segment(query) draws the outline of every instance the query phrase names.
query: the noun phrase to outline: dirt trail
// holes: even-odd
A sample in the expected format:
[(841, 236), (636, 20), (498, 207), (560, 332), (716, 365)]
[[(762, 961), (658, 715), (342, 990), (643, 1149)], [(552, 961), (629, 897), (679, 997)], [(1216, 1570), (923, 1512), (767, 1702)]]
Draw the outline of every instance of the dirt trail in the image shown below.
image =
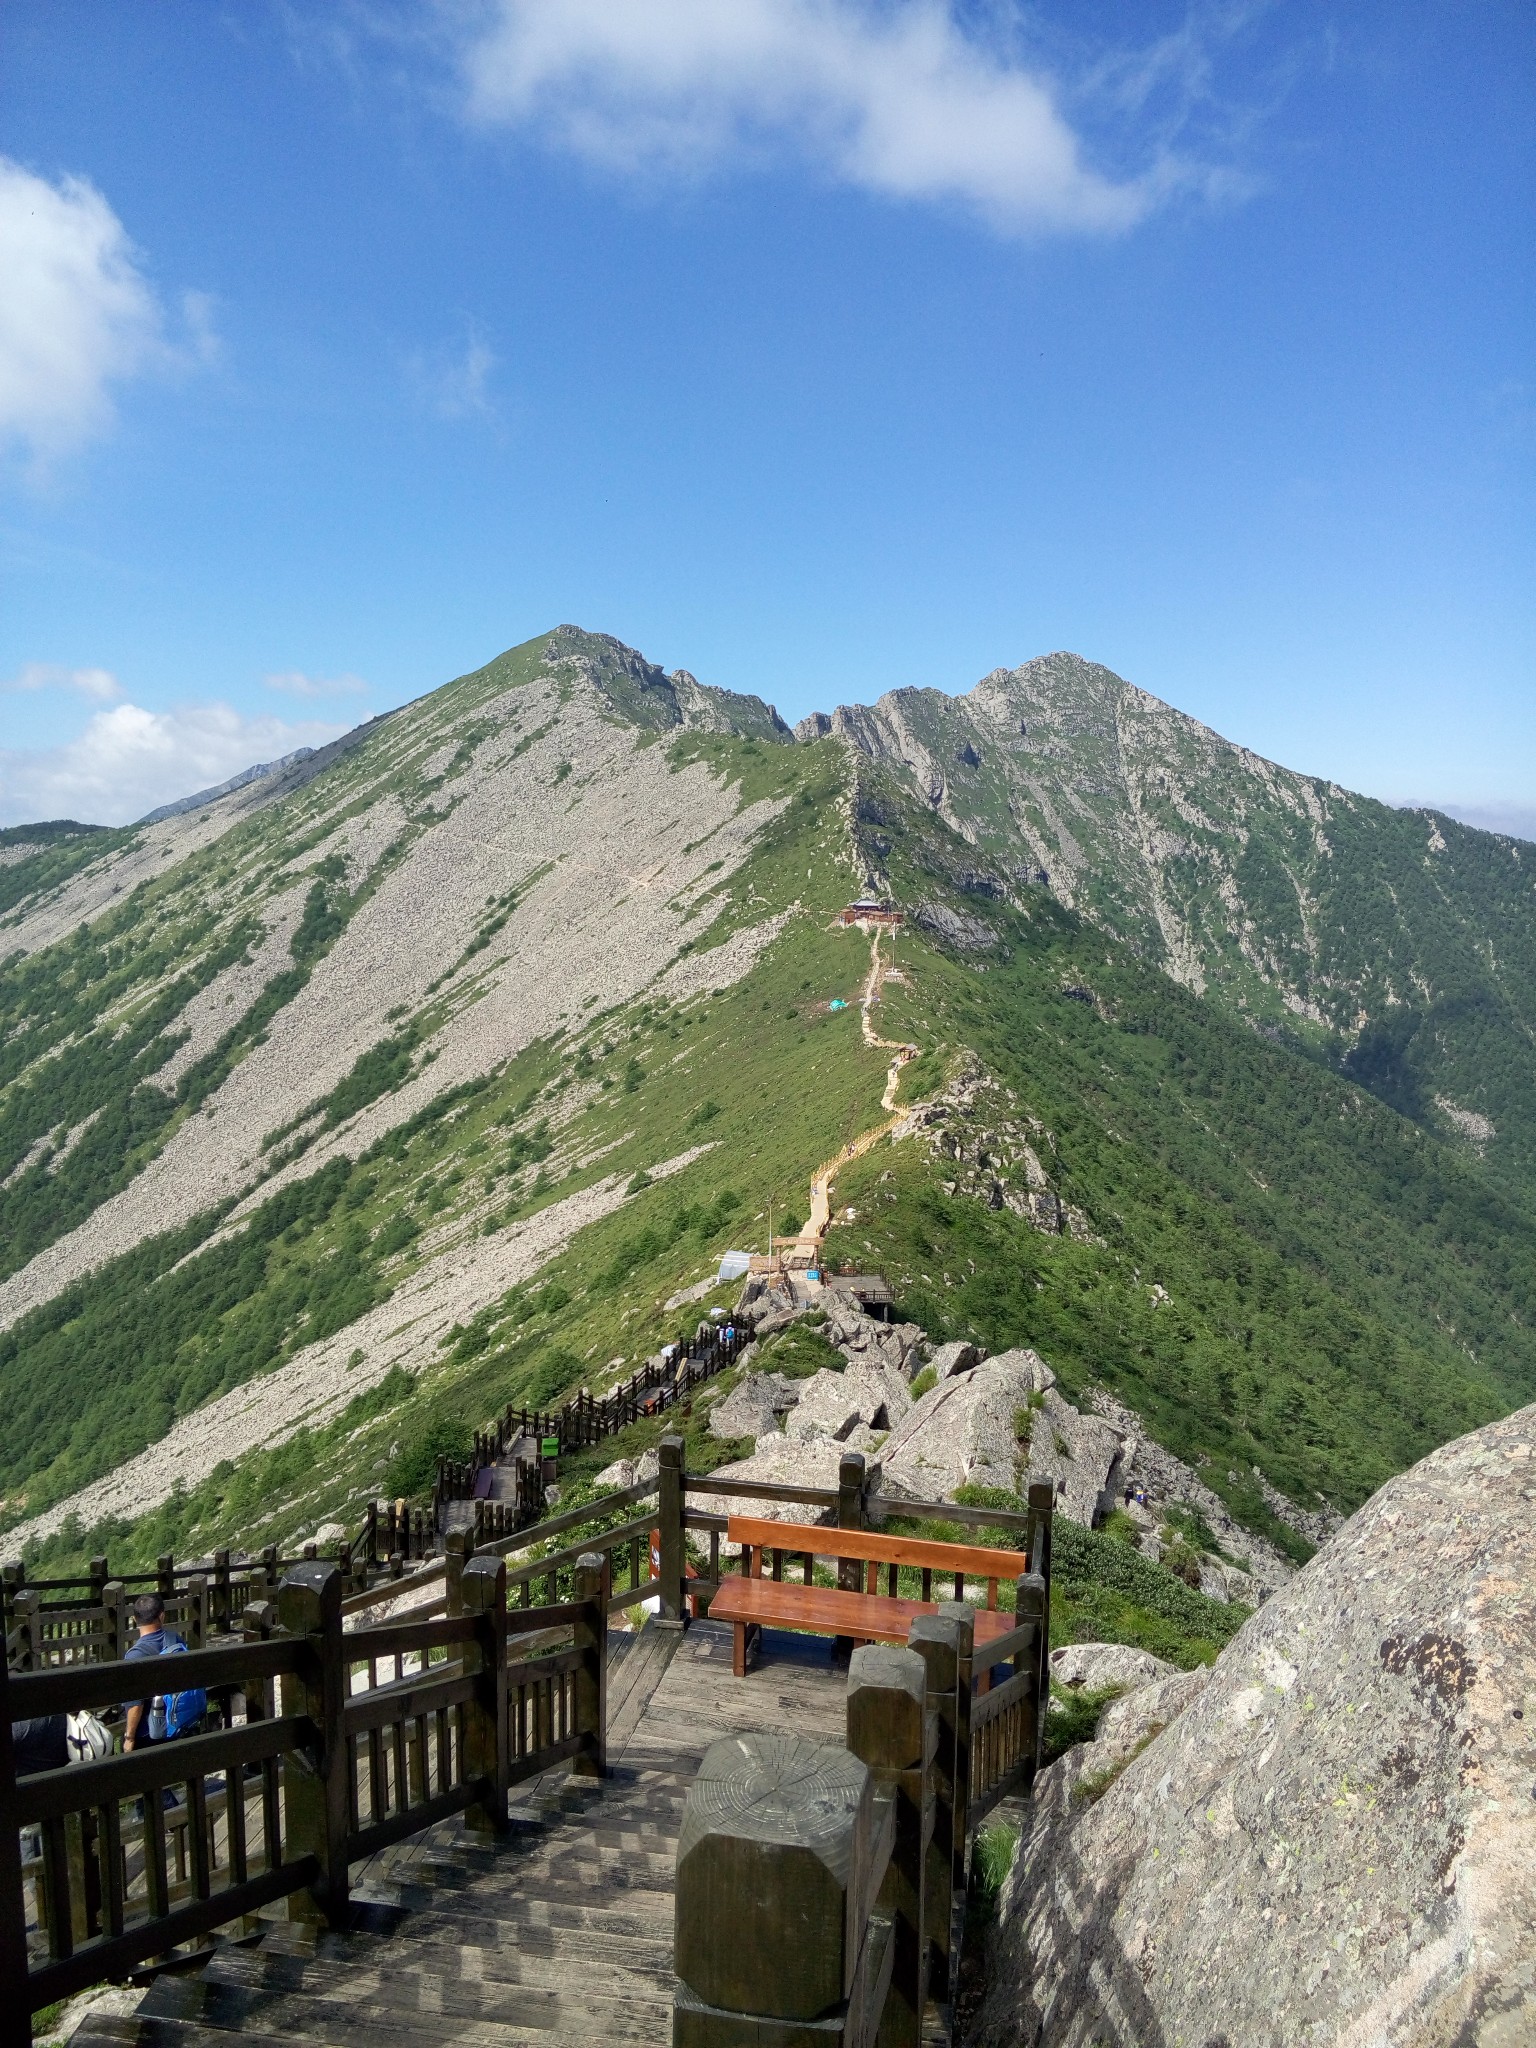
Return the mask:
[(798, 1261), (819, 1266), (820, 1250), (831, 1221), (832, 1190), (838, 1171), (860, 1157), (891, 1130), (898, 1119), (894, 1112), (901, 1068), (918, 1055), (919, 1048), (912, 1044), (888, 1040), (875, 1033), (870, 1014), (879, 999), (883, 971), (880, 946), (881, 935), (878, 929), (872, 935), (870, 968), (860, 1001), (861, 1029), (865, 1043), (893, 1052), (881, 1105), (889, 1114), (883, 1122), (860, 1135), (816, 1171), (810, 1190), (811, 1209), (806, 1224), (793, 1242), (798, 1246)]

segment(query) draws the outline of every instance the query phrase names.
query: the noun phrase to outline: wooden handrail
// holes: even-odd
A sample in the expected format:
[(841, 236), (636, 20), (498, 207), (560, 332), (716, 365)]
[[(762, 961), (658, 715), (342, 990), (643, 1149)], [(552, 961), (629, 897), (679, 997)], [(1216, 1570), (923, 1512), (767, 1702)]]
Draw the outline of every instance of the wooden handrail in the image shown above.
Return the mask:
[(65, 1712), (90, 1710), (137, 1700), (166, 1689), (164, 1680), (155, 1682), (161, 1672), (174, 1679), (174, 1690), (204, 1689), (210, 1691), (264, 1681), (296, 1670), (304, 1654), (303, 1647), (289, 1638), (277, 1637), (261, 1642), (240, 1642), (181, 1653), (163, 1666), (146, 1659), (75, 1665), (9, 1676), (9, 1698), (12, 1718), (40, 1717)]
[[(569, 1759), (581, 1771), (605, 1770), (607, 1576), (603, 1556), (587, 1550), (575, 1559), (576, 1599), (508, 1612), (505, 1561), (499, 1557), (452, 1558), (449, 1584), (458, 1612), (344, 1630), (341, 1571), (316, 1559), (296, 1567), (278, 1587), (277, 1633), (153, 1661), (83, 1665), (13, 1676), (0, 1669), (0, 1976), (17, 1995), (0, 2006), (0, 2048), (30, 2048), (30, 2012), (285, 1897), (297, 1895), (299, 1915), (346, 1923), (349, 1864), (461, 1811), (473, 1827), (505, 1828), (507, 1787)], [(245, 1694), (246, 1722), (17, 1780), (10, 1726), (15, 1719), (138, 1698), (166, 1685)], [(159, 1804), (162, 1788), (179, 1786), (195, 1897), (186, 1898), (167, 1859), (172, 1823)], [(508, 1648), (565, 1626), (573, 1644), (517, 1661)], [(48, 1954), (29, 1954), (27, 1887), (36, 1886)], [(125, 1857), (124, 1801), (145, 1802), (133, 1859)], [(21, 1827), (40, 1828), (42, 1851), (24, 1874), (18, 1848)], [(353, 1693), (353, 1674), (395, 1662), (394, 1680)], [(397, 1668), (402, 1658), (420, 1657), (421, 1672), (405, 1678)]]

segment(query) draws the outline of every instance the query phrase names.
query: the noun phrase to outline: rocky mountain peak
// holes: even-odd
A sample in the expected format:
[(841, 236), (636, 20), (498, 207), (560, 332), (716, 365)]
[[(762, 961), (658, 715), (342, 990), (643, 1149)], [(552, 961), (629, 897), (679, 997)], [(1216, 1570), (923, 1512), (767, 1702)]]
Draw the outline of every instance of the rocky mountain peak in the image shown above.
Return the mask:
[(705, 685), (683, 668), (670, 674), (616, 638), (567, 624), (556, 628), (544, 642), (544, 664), (557, 675), (582, 678), (610, 708), (631, 723), (651, 730), (688, 729), (787, 742), (793, 733), (774, 708), (760, 698)]

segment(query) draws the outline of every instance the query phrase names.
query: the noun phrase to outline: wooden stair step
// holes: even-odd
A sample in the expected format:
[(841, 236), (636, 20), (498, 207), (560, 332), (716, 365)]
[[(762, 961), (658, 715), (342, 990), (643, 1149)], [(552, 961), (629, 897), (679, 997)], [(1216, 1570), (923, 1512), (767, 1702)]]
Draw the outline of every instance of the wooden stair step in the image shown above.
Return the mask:
[(358, 1981), (361, 1973), (333, 1969), (301, 1992), (220, 1983), (205, 1977), (177, 1982), (174, 2002), (163, 1997), (164, 1979), (151, 1991), (152, 2016), (187, 2020), (228, 2033), (254, 2031), (312, 2042), (317, 2036), (339, 2048), (399, 2048), (410, 2042), (440, 2044), (444, 2022), (451, 2022), (454, 2041), (495, 2047), (513, 2028), (551, 2037), (657, 2042), (659, 2018), (665, 2014), (670, 2032), (671, 1991), (640, 1982), (618, 1981), (611, 1992), (567, 1984), (562, 1991), (536, 1985), (414, 1980), (380, 1986)]
[(361, 1955), (304, 1959), (251, 1952), (232, 1962), (207, 1968), (202, 1982), (251, 1993), (335, 1995), (339, 1970), (345, 1972), (346, 1996), (371, 1998), (396, 2006), (432, 2008), (447, 2001), (480, 2011), (507, 1989), (534, 1989), (561, 1997), (570, 1991), (572, 1965), (579, 1962), (581, 1995), (623, 1997), (650, 1991), (669, 1999), (673, 1988), (670, 1942), (622, 1940), (609, 1937), (604, 1945), (589, 1941), (585, 1953), (538, 1945), (499, 1946), (382, 1944)]
[(404, 1916), (410, 1939), (434, 1943), (448, 1938), (469, 1946), (489, 1946), (502, 1942), (521, 1944), (532, 1939), (619, 1939), (630, 1937), (671, 1941), (674, 1915), (672, 1894), (628, 1892), (617, 1903), (607, 1904), (582, 1896), (509, 1899), (493, 1910), (476, 1903), (451, 1912), (428, 1906)]

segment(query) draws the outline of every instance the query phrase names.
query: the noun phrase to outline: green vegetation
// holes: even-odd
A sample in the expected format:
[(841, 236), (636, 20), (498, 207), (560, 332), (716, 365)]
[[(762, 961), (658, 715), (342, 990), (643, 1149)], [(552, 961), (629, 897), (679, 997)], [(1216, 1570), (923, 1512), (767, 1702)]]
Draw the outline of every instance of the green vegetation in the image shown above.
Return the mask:
[(1126, 1754), (1096, 1771), (1085, 1773), (1072, 1788), (1072, 1801), (1084, 1805), (1092, 1805), (1115, 1783), (1133, 1761), (1146, 1750), (1162, 1731), (1166, 1724), (1158, 1723), (1152, 1726)]
[[(1074, 893), (1083, 911), (1156, 964), (1167, 959), (1170, 912), (1205, 973), (1209, 1005), (1344, 1074), (1426, 1128), (1466, 1145), (1465, 1112), (1487, 1120), (1474, 1139), (1494, 1173), (1536, 1195), (1536, 884), (1528, 845), (1342, 791), (1324, 781), (1263, 767), (1178, 715), (1155, 713), (1109, 671), (1059, 655), (1046, 663), (1055, 707), (1016, 699), (1034, 740), (1018, 753), (998, 741), (996, 723), (979, 728), (966, 701), (915, 691), (904, 699), (903, 718), (934, 760), (949, 764), (945, 810), (965, 823), (965, 838), (950, 833), (913, 782), (891, 767), (862, 762), (855, 826), (866, 863), (889, 872), (903, 900), (965, 897), (992, 924), (1008, 877), (1023, 882), (1058, 834), (1052, 811), (1072, 818)], [(1044, 891), (1029, 891), (1030, 909), (1049, 910)], [(1161, 841), (1153, 875), (1144, 849)]]
[[(1536, 1209), (1494, 1182), (1473, 1157), (1447, 1147), (1340, 1077), (1246, 1029), (1043, 901), (1027, 918), (993, 910), (1001, 947), (979, 962), (906, 945), (906, 985), (886, 992), (887, 1030), (939, 1048), (973, 1047), (1035, 1120), (1060, 1193), (1086, 1220), (1074, 1237), (1045, 1236), (1013, 1212), (947, 1193), (922, 1141), (878, 1147), (840, 1177), (838, 1196), (860, 1219), (829, 1234), (828, 1264), (878, 1263), (898, 1289), (903, 1312), (938, 1336), (1037, 1346), (1072, 1397), (1102, 1383), (1145, 1417), (1160, 1440), (1197, 1468), (1240, 1520), (1304, 1556), (1307, 1548), (1268, 1511), (1252, 1467), (1303, 1506), (1322, 1496), (1344, 1511), (1432, 1447), (1536, 1395)], [(1065, 986), (1091, 986), (1096, 1004), (1062, 999)]]
[(1094, 1741), (1105, 1708), (1126, 1690), (1118, 1685), (1090, 1690), (1059, 1686), (1052, 1680), (1043, 1749), (1044, 1763), (1053, 1762), (1071, 1748)]

